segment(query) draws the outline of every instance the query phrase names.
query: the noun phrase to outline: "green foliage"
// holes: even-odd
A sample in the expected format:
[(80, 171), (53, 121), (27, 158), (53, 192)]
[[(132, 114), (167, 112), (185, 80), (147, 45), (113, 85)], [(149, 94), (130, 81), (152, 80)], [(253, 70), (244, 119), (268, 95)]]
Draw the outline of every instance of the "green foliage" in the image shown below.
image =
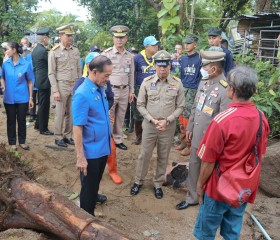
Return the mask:
[(35, 14), (31, 11), (36, 9), (39, 0), (0, 0), (0, 24), (1, 28), (0, 33), (1, 41), (19, 41), (23, 37), (25, 32), (28, 28), (26, 27), (29, 23), (34, 21)]
[(176, 31), (177, 26), (180, 24), (180, 20), (178, 15), (177, 14), (180, 8), (180, 5), (176, 3), (178, 2), (175, 0), (164, 0), (162, 2), (163, 4), (163, 8), (158, 12), (157, 16), (159, 19), (159, 26), (161, 27), (163, 36), (164, 35), (169, 34), (174, 34)]
[(278, 79), (280, 79), (280, 68), (275, 66), (269, 61), (256, 61), (254, 56), (249, 56), (243, 57), (237, 55), (236, 59), (239, 63), (248, 65), (255, 69), (258, 75), (258, 86), (257, 93), (252, 98), (252, 100), (260, 110), (264, 112), (268, 120), (270, 125), (271, 131), (270, 137), (280, 137), (280, 86)]
[[(93, 17), (92, 21), (98, 26), (98, 30), (102, 32), (95, 37), (97, 41), (101, 43), (99, 45), (103, 46), (108, 47), (108, 42), (107, 34), (104, 33), (109, 31), (110, 28), (115, 25), (125, 25), (130, 28), (129, 39), (129, 43), (127, 44), (133, 43), (133, 46), (139, 48), (139, 49), (143, 48), (143, 40), (146, 36), (153, 35), (158, 36), (158, 29), (157, 27), (158, 23), (156, 15), (158, 13), (144, 1), (136, 0), (121, 0), (123, 1), (115, 0), (76, 0), (81, 4), (87, 7), (91, 13)], [(103, 44), (100, 37), (106, 35)]]

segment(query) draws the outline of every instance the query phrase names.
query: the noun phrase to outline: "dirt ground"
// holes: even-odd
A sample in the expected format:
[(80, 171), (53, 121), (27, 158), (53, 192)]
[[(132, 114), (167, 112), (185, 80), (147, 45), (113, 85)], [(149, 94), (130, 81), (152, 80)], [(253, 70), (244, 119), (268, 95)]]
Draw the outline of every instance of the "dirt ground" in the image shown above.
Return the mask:
[[(170, 240), (168, 239), (181, 240), (195, 239), (192, 234), (198, 210), (197, 206), (185, 210), (179, 211), (175, 209), (175, 205), (185, 199), (185, 192), (176, 191), (168, 187), (163, 187), (164, 195), (163, 199), (159, 200), (154, 197), (153, 190), (152, 180), (155, 164), (156, 154), (153, 155), (149, 172), (144, 185), (140, 192), (137, 196), (133, 197), (129, 195), (130, 188), (134, 181), (136, 161), (140, 150), (140, 146), (130, 145), (134, 137), (134, 132), (127, 137), (124, 142), (129, 147), (128, 151), (117, 150), (119, 172), (123, 179), (123, 183), (119, 185), (115, 185), (110, 179), (107, 169), (105, 170), (101, 184), (101, 192), (109, 197), (106, 204), (97, 206), (96, 212), (97, 218), (112, 225), (123, 232), (132, 239), (140, 240), (151, 239)], [(30, 123), (27, 128), (27, 143), (30, 147), (30, 151), (18, 150), (22, 158), (29, 160), (34, 169), (37, 181), (42, 184), (67, 196), (80, 190), (79, 175), (75, 167), (75, 154), (74, 147), (70, 146), (66, 149), (62, 148), (56, 149), (54, 142), (54, 137), (40, 135), (38, 131), (34, 130), (34, 123)], [(279, 221), (280, 223), (280, 199), (274, 198), (270, 198), (259, 192), (255, 205), (247, 207), (247, 212), (243, 224), (241, 239), (245, 240), (256, 239), (264, 239), (257, 228), (252, 222), (248, 212), (254, 213), (273, 240), (280, 239)], [(6, 118), (3, 106), (0, 110), (0, 142), (7, 143), (6, 128)], [(17, 229), (16, 234), (0, 233), (0, 239), (55, 239), (52, 237), (32, 237), (27, 233), (28, 238), (24, 238)], [(174, 161), (186, 161), (187, 159), (180, 156), (173, 146), (169, 160), (170, 164)], [(53, 109), (52, 111), (49, 128), (53, 131)], [(216, 239), (222, 239), (218, 235)]]

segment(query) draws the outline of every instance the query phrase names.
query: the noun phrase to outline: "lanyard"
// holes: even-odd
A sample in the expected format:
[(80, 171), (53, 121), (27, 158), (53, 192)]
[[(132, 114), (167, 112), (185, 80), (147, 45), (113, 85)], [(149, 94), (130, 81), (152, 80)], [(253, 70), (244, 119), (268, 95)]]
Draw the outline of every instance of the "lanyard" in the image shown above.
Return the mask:
[(149, 68), (154, 66), (154, 60), (153, 58), (152, 62), (148, 62), (150, 61), (148, 60), (146, 55), (145, 50), (142, 50), (140, 53), (143, 57), (147, 65), (147, 68), (146, 66), (143, 72), (146, 73), (146, 72)]

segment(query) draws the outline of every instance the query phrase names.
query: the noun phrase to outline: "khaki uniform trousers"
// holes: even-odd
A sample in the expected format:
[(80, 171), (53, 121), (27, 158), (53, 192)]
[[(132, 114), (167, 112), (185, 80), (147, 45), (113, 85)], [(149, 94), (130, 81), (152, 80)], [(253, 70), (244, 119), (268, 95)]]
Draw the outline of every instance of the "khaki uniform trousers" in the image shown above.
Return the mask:
[(123, 134), (123, 127), (125, 115), (127, 109), (129, 97), (129, 88), (127, 85), (127, 87), (123, 89), (113, 88), (112, 89), (114, 93), (114, 103), (110, 110), (110, 118), (114, 118), (114, 122), (112, 130), (112, 134), (116, 144), (119, 144), (123, 142), (122, 138)]
[(190, 152), (189, 169), (187, 181), (187, 185), (188, 191), (187, 195), (186, 202), (190, 204), (196, 204), (198, 203), (198, 199), (196, 190), (198, 178), (200, 173), (201, 160), (196, 154), (198, 149), (193, 147), (192, 146)]
[(147, 174), (149, 166), (150, 160), (152, 156), (154, 148), (157, 144), (157, 162), (156, 171), (153, 179), (154, 187), (158, 188), (162, 186), (164, 179), (169, 155), (176, 126), (176, 122), (174, 121), (167, 126), (166, 130), (162, 132), (157, 130), (155, 125), (151, 123), (144, 119), (142, 125), (143, 130), (142, 137), (141, 151), (137, 161), (136, 174), (135, 183), (142, 185)]
[(61, 81), (58, 81), (58, 88), (60, 95), (60, 101), (56, 101), (55, 116), (55, 124), (54, 135), (55, 133), (57, 139), (61, 139), (61, 137), (65, 137), (70, 138), (72, 137), (72, 93), (73, 85), (69, 83)]

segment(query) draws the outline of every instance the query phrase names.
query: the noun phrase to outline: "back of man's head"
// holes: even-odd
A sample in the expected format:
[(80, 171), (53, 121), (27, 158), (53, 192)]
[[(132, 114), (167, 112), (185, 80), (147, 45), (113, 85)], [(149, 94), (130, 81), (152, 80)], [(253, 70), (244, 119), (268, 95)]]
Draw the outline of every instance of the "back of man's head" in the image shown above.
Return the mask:
[(90, 71), (94, 70), (94, 69), (99, 72), (103, 72), (106, 65), (112, 65), (112, 63), (110, 59), (105, 56), (101, 55), (98, 55), (100, 56), (96, 56), (89, 64), (89, 67)]
[(229, 86), (233, 87), (235, 91), (235, 96), (239, 99), (249, 100), (254, 93), (256, 92), (258, 83), (258, 79), (257, 74), (255, 70), (246, 66), (237, 66), (228, 73), (227, 81), (228, 81)]

